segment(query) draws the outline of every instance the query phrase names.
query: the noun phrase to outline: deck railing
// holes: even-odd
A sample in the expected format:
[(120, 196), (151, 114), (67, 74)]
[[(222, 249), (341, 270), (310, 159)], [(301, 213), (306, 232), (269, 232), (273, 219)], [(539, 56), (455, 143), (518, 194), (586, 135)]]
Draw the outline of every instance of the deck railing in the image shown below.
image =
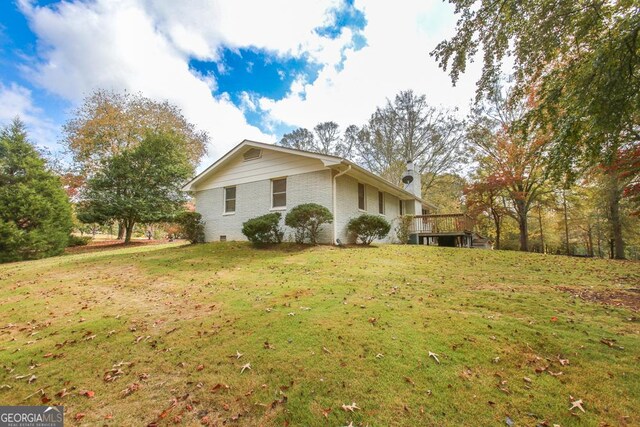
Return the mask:
[(436, 234), (443, 233), (470, 232), (473, 230), (473, 221), (468, 215), (461, 213), (457, 214), (444, 214), (418, 215), (414, 216), (411, 224), (410, 231), (412, 233)]

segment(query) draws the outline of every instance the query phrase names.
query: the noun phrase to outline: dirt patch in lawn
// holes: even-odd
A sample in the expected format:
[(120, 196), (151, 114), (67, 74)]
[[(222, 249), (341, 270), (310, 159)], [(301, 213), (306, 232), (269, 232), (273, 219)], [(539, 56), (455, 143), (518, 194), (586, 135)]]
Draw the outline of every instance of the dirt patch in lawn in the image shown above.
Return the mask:
[(65, 253), (70, 254), (99, 251), (106, 250), (121, 249), (130, 247), (149, 246), (149, 245), (164, 244), (169, 242), (169, 240), (155, 240), (142, 239), (138, 240), (134, 240), (127, 244), (124, 244), (122, 240), (104, 240), (92, 241), (86, 245), (70, 247), (65, 249)]
[(598, 291), (574, 288), (561, 286), (557, 288), (558, 290), (569, 293), (586, 301), (612, 306), (629, 308), (634, 311), (640, 311), (640, 287), (635, 287), (623, 290), (606, 290)]

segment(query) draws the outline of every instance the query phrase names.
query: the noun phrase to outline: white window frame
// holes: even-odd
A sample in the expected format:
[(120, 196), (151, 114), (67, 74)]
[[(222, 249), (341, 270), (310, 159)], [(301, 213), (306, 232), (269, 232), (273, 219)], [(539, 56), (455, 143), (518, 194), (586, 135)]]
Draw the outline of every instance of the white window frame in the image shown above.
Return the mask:
[[(359, 211), (367, 212), (367, 192), (366, 185), (362, 183), (358, 183), (357, 190), (357, 204)], [(362, 186), (363, 190), (363, 206), (361, 209), (360, 204), (360, 186)]]
[[(223, 188), (223, 215), (231, 215), (235, 214), (237, 207), (237, 186), (229, 186)], [(232, 188), (235, 189), (235, 197), (232, 199), (227, 199), (227, 190)], [(234, 202), (234, 210), (232, 211), (227, 211), (227, 201), (229, 200), (233, 200)]]
[[(271, 203), (271, 210), (286, 210), (287, 208), (287, 177), (278, 177), (280, 178), (275, 178), (271, 179), (271, 189), (270, 193)], [(279, 181), (284, 179), (285, 183), (285, 189), (284, 193), (285, 197), (285, 205), (283, 206), (274, 206), (274, 181)], [(280, 192), (276, 194), (283, 194), (283, 192)]]
[(384, 217), (386, 210), (385, 201), (385, 193), (382, 191), (378, 190), (378, 214), (383, 215)]

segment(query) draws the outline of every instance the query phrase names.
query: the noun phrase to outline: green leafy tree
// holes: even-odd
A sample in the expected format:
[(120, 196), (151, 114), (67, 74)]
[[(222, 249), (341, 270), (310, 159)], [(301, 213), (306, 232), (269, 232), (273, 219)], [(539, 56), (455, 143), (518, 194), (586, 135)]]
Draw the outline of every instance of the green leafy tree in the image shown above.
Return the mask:
[(369, 245), (376, 239), (382, 239), (387, 236), (391, 228), (390, 223), (380, 216), (367, 214), (363, 214), (350, 220), (347, 225), (347, 230), (356, 235), (359, 240), (365, 245)]
[(108, 158), (92, 177), (87, 182), (78, 211), (78, 218), (85, 223), (97, 222), (103, 224), (113, 220), (123, 224), (125, 231), (125, 243), (130, 242), (135, 223), (156, 223), (170, 219), (183, 210), (185, 199), (181, 186), (194, 170), (181, 146), (180, 136), (173, 134), (148, 134), (140, 143)]
[[(637, 152), (640, 142), (640, 24), (640, 7), (637, 1), (565, 0), (552, 1), (540, 0), (507, 0), (498, 2), (491, 0), (449, 0), (460, 14), (455, 35), (449, 40), (441, 42), (432, 53), (444, 69), (449, 69), (454, 84), (465, 70), (467, 64), (481, 49), (483, 56), (484, 68), (478, 84), (477, 98), (494, 93), (506, 56), (513, 60), (514, 84), (513, 99), (521, 98), (533, 88), (537, 103), (525, 119), (550, 130), (552, 137), (552, 166), (560, 177), (571, 171), (577, 162), (600, 164), (609, 170), (610, 206), (609, 222), (614, 234), (615, 258), (625, 258), (621, 209), (621, 175), (615, 170), (626, 153)], [(623, 191), (634, 191), (632, 185)]]
[[(191, 165), (195, 168), (206, 151), (206, 147), (210, 140), (209, 135), (204, 131), (199, 130), (191, 123), (187, 121), (178, 107), (166, 101), (156, 101), (146, 97), (139, 93), (117, 92), (105, 90), (97, 90), (85, 98), (81, 106), (75, 110), (72, 118), (63, 127), (63, 142), (73, 156), (80, 177), (89, 179), (112, 156), (119, 154), (125, 150), (133, 148), (143, 141), (149, 133), (179, 135), (177, 140)], [(122, 239), (124, 235), (124, 224), (118, 223), (118, 238)]]
[(316, 245), (322, 225), (333, 222), (333, 216), (327, 208), (321, 205), (314, 203), (309, 203), (296, 206), (286, 215), (284, 224), (295, 229), (295, 239), (296, 243), (303, 243), (308, 238), (311, 244)]
[(72, 225), (71, 207), (59, 178), (47, 170), (45, 162), (28, 141), (24, 124), (17, 118), (12, 124), (0, 131), (0, 262), (40, 258), (61, 253), (67, 245)]

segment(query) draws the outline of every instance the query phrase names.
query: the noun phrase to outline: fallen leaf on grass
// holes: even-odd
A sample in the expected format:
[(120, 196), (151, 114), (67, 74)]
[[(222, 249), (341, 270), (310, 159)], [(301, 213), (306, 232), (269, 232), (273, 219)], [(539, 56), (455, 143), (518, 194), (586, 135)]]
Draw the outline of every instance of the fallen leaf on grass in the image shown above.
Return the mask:
[(74, 417), (75, 420), (78, 421), (84, 418), (85, 416), (85, 414), (83, 413), (77, 413)]
[(584, 413), (585, 412), (586, 412), (582, 405), (583, 405), (583, 403), (582, 399), (580, 399), (574, 400), (574, 398), (570, 396), (571, 402), (571, 406), (569, 409), (569, 411), (571, 411), (576, 408), (577, 408)]
[(56, 392), (56, 397), (61, 398), (63, 398), (68, 395), (67, 390), (68, 389), (64, 388), (57, 393)]
[(210, 391), (215, 393), (216, 392), (222, 389), (227, 389), (227, 391), (230, 387), (230, 386), (226, 384), (219, 383), (212, 387), (212, 388)]
[(405, 376), (404, 378), (406, 382), (414, 386), (415, 386), (415, 382), (409, 377), (407, 377)]
[(616, 348), (622, 350), (625, 348), (617, 345), (615, 339), (607, 339), (603, 338), (599, 341), (602, 343), (612, 348)]
[(241, 374), (246, 370), (251, 370), (252, 368), (251, 369), (251, 364), (249, 363), (246, 364), (241, 367)]
[(204, 365), (202, 364), (201, 364), (197, 366), (196, 370), (198, 371), (202, 371), (204, 369)]
[(323, 352), (328, 354), (332, 354), (332, 352), (325, 347), (322, 347)]
[(140, 389), (140, 384), (136, 383), (131, 383), (126, 389), (121, 392), (123, 398), (130, 395), (136, 391)]
[(93, 398), (95, 396), (95, 392), (90, 390), (85, 390), (87, 391), (82, 391), (78, 394), (85, 396), (89, 398)]
[(332, 408), (327, 408), (322, 410), (322, 414), (327, 420), (329, 415), (332, 410)]
[(38, 376), (33, 375), (28, 379), (28, 383), (30, 384), (36, 381), (37, 377)]
[(347, 412), (354, 412), (355, 410), (359, 410), (362, 408), (359, 408), (355, 402), (351, 402), (353, 403), (350, 405), (343, 404), (342, 407), (343, 410)]
[(428, 352), (428, 356), (433, 358), (439, 365), (440, 363), (440, 362), (437, 354), (430, 351)]

